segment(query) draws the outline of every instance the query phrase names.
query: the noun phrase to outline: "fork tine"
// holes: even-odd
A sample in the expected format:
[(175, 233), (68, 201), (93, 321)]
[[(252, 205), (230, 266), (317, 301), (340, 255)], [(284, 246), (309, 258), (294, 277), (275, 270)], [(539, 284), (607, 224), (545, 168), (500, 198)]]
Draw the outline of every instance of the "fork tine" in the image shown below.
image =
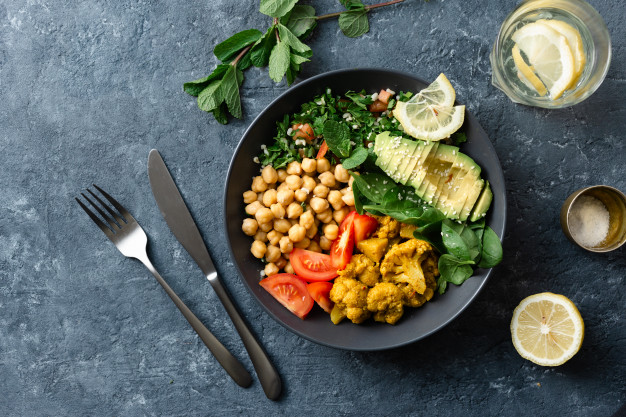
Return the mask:
[[(86, 190), (100, 203), (100, 205), (104, 207), (120, 226), (121, 226), (125, 223), (127, 223), (120, 215), (113, 210), (105, 203), (104, 203), (100, 197), (94, 193), (89, 189)], [(107, 217), (101, 212), (99, 213), (106, 219)], [(83, 195), (88, 201), (87, 197)]]
[[(104, 220), (106, 220), (109, 225), (110, 228), (114, 231), (118, 230), (122, 227), (119, 226), (124, 224), (118, 221), (120, 225), (118, 225), (115, 222), (111, 217), (107, 216), (105, 212), (97, 205), (91, 200), (83, 193), (81, 193), (82, 197), (90, 203), (92, 207), (96, 209), (96, 210)], [(103, 204), (105, 208), (109, 208), (107, 206)]]
[(105, 234), (111, 240), (114, 236), (113, 232), (95, 215), (92, 211), (77, 198), (74, 198), (81, 207), (97, 225)]
[(134, 217), (116, 200), (112, 197), (106, 192), (96, 185), (94, 184), (92, 185), (113, 205), (122, 215), (125, 218), (132, 219), (130, 220), (135, 221)]

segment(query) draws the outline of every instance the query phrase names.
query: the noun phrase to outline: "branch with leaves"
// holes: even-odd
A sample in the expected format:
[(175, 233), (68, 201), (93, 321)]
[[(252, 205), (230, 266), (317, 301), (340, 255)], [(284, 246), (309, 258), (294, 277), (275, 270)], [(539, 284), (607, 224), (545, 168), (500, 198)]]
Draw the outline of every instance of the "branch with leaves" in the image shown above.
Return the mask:
[(249, 29), (239, 32), (215, 46), (213, 53), (220, 62), (210, 75), (197, 80), (185, 83), (183, 87), (185, 92), (197, 98), (198, 108), (212, 114), (219, 123), (228, 124), (228, 113), (237, 118), (242, 118), (242, 109), (239, 89), (244, 79), (243, 71), (252, 66), (268, 68), (270, 78), (277, 83), (286, 78), (288, 85), (292, 84), (301, 70), (302, 64), (309, 61), (313, 54), (311, 48), (302, 42), (312, 33), (320, 20), (337, 17), (340, 30), (346, 37), (358, 37), (369, 31), (368, 12), (373, 9), (403, 2), (405, 0), (394, 0), (367, 6), (359, 0), (339, 0), (346, 10), (340, 12), (317, 16), (314, 8), (309, 5), (299, 5), (297, 0), (261, 0), (259, 11), (272, 18), (272, 23), (265, 33), (255, 29)]

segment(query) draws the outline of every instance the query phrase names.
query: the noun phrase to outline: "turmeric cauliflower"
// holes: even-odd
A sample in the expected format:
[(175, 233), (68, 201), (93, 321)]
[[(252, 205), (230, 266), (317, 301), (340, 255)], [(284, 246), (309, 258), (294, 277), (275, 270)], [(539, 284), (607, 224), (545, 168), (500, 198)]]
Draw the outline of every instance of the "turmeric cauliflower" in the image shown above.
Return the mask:
[(405, 283), (413, 290), (419, 294), (424, 295), (428, 288), (425, 273), (433, 279), (438, 272), (435, 266), (433, 269), (433, 261), (436, 265), (436, 256), (431, 245), (428, 242), (416, 239), (410, 239), (405, 242), (395, 245), (388, 251), (380, 265), (380, 271), (384, 282), (389, 282), (397, 284)]
[(367, 297), (367, 306), (368, 310), (374, 313), (374, 320), (391, 324), (395, 324), (402, 316), (404, 311), (403, 304), (404, 294), (396, 285), (386, 282), (377, 284), (369, 290)]
[(395, 219), (389, 216), (372, 216), (376, 218), (379, 223), (378, 227), (373, 236), (380, 238), (393, 238), (398, 236), (400, 232), (400, 223)]
[(380, 281), (380, 273), (379, 266), (376, 264), (364, 254), (354, 254), (345, 269), (338, 271), (340, 277), (351, 278), (360, 280), (364, 284), (371, 287)]
[(335, 304), (331, 314), (331, 319), (335, 325), (346, 317), (354, 323), (359, 324), (369, 318), (371, 314), (367, 307), (367, 297), (369, 289), (367, 286), (353, 278), (347, 278), (340, 276), (335, 279), (332, 289), (330, 292), (330, 298)]

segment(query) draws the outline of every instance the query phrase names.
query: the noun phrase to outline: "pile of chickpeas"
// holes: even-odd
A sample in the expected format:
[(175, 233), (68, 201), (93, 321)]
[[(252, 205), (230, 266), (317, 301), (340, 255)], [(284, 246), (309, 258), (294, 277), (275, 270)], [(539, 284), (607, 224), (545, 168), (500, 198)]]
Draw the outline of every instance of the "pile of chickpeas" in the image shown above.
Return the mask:
[(289, 255), (293, 248), (300, 248), (316, 252), (329, 251), (332, 241), (337, 238), (341, 221), (354, 209), (354, 198), (351, 186), (352, 178), (346, 169), (340, 164), (334, 166), (325, 158), (318, 159), (304, 158), (302, 162), (294, 161), (288, 164), (285, 169), (275, 169), (270, 165), (263, 167), (260, 175), (253, 178), (250, 190), (243, 193), (246, 213), (251, 217), (244, 219), (242, 229), (245, 234), (254, 237), (250, 250), (255, 258), (264, 259), (266, 263), (264, 270), (261, 275), (271, 276), (282, 271), (293, 274), (294, 271), (289, 261)]

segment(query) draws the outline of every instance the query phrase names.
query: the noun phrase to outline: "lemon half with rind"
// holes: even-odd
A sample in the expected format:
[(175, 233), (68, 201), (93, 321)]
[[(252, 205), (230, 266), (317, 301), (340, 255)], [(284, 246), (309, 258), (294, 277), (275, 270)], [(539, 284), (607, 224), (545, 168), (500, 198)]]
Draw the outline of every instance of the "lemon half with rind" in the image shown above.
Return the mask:
[(572, 358), (579, 350), (582, 344), (584, 336), (584, 322), (578, 310), (571, 300), (562, 295), (546, 292), (530, 296), (521, 301), (514, 311), (510, 327), (514, 347), (521, 356), (541, 366), (558, 366)]

